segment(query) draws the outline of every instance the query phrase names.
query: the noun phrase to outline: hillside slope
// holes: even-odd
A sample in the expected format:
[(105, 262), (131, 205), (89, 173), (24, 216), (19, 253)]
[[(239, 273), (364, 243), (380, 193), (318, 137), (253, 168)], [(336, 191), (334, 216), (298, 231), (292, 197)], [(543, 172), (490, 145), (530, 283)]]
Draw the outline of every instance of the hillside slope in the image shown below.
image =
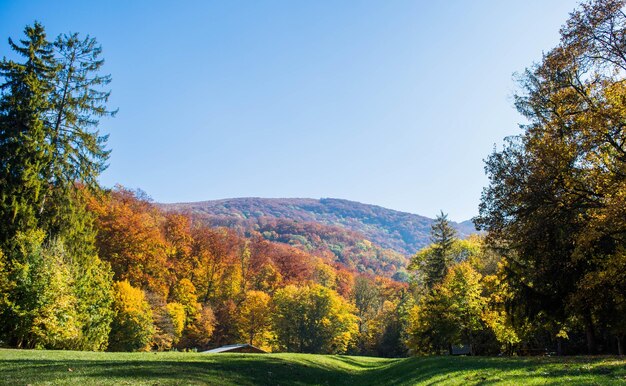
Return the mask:
[[(188, 203), (160, 204), (167, 210), (190, 212), (207, 223), (214, 225), (249, 228), (249, 223), (258, 223), (266, 218), (284, 219), (297, 222), (316, 223), (329, 226), (340, 227), (363, 235), (368, 240), (385, 249), (389, 249), (405, 255), (411, 255), (429, 243), (430, 229), (433, 220), (426, 217), (347, 200), (327, 198), (318, 200), (297, 198), (285, 199), (251, 198), (236, 198)], [(475, 232), (471, 220), (460, 223), (453, 223), (461, 238)]]
[(118, 385), (122, 384), (143, 385), (324, 385), (407, 385), (555, 385), (559, 384), (578, 385), (623, 385), (626, 374), (626, 363), (623, 358), (613, 357), (496, 357), (421, 357), (394, 359), (332, 355), (290, 354), (211, 354), (173, 352), (159, 353), (101, 353), (91, 352), (0, 349), (0, 384), (15, 385)]

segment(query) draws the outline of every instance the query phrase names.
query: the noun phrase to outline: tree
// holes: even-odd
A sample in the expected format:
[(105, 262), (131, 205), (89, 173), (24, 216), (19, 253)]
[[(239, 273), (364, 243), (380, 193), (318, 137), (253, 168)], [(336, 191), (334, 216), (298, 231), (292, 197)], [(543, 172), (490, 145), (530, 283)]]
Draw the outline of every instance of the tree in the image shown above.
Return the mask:
[(37, 225), (54, 236), (62, 236), (72, 244), (73, 218), (83, 215), (80, 205), (71, 205), (75, 192), (74, 185), (78, 182), (92, 188), (97, 188), (97, 177), (105, 167), (109, 152), (105, 148), (107, 136), (100, 136), (96, 128), (101, 117), (115, 114), (105, 108), (110, 92), (100, 90), (110, 82), (110, 77), (98, 74), (103, 62), (100, 58), (101, 48), (93, 38), (82, 39), (76, 34), (59, 36), (53, 45), (47, 39), (43, 26), (36, 24), (25, 28), (26, 39), (17, 44), (9, 38), (10, 47), (26, 60), (23, 64), (4, 59), (0, 65), (0, 75), (4, 80), (0, 102), (0, 161), (2, 176), (2, 213), (6, 229), (0, 233), (5, 243), (18, 230)]
[(114, 299), (113, 308), (115, 312), (115, 316), (112, 323), (109, 339), (109, 350), (114, 351), (134, 351), (147, 350), (150, 346), (154, 332), (152, 313), (149, 303), (147, 302), (143, 291), (130, 285), (129, 281), (123, 281), (114, 283)]
[(183, 337), (179, 346), (189, 348), (189, 347), (196, 348), (202, 348), (206, 349), (210, 341), (215, 330), (216, 319), (212, 309), (205, 304), (194, 317), (190, 324), (189, 323), (183, 333)]
[(77, 341), (74, 349), (99, 351), (107, 348), (110, 326), (113, 316), (112, 308), (113, 296), (113, 273), (108, 263), (101, 260), (95, 253), (85, 256), (80, 260), (71, 258), (72, 273), (75, 278), (74, 290), (77, 300), (77, 315), (82, 327), (81, 339)]
[(467, 239), (463, 240), (456, 238), (456, 232), (447, 219), (447, 216), (441, 213), (432, 225), (431, 236), (431, 244), (417, 252), (411, 259), (408, 269), (415, 272), (413, 279), (414, 283), (418, 286), (420, 291), (424, 290), (429, 291), (437, 284), (441, 282), (445, 276), (449, 267), (453, 264), (467, 260), (484, 259), (482, 240), (479, 236), (473, 236)]
[(300, 287), (289, 285), (277, 291), (273, 299), (275, 310), (273, 316), (273, 328), (276, 334), (278, 349), (292, 352), (321, 353), (345, 353), (352, 344), (358, 330), (355, 316), (351, 313), (352, 307), (334, 291), (319, 285)]
[(270, 263), (266, 263), (261, 266), (256, 273), (252, 279), (253, 281), (251, 287), (255, 290), (265, 292), (270, 294), (274, 293), (282, 281), (283, 280), (282, 276), (274, 266), (274, 265)]
[(233, 234), (223, 229), (217, 230), (213, 230), (207, 227), (197, 227), (193, 232), (192, 254), (198, 259), (198, 266), (194, 273), (196, 280), (196, 284), (200, 295), (199, 299), (204, 303), (217, 300), (224, 297), (222, 293), (221, 285), (224, 281), (225, 271), (227, 267), (233, 263), (235, 253), (233, 244), (236, 244)]
[(101, 89), (112, 81), (110, 75), (100, 75), (99, 72), (104, 62), (100, 57), (102, 49), (95, 39), (88, 36), (81, 38), (76, 32), (68, 35), (59, 35), (54, 44), (57, 53), (58, 71), (54, 79), (54, 85), (51, 97), (52, 106), (47, 116), (51, 132), (50, 142), (52, 146), (53, 152), (48, 170), (48, 179), (55, 185), (70, 186), (77, 180), (91, 187), (98, 187), (96, 178), (105, 167), (110, 151), (104, 149), (108, 136), (101, 136), (97, 129), (101, 117), (114, 116), (115, 112), (107, 110), (106, 104), (111, 92)]
[(363, 276), (358, 276), (355, 280), (352, 297), (356, 311), (356, 315), (358, 319), (358, 349), (360, 353), (366, 353), (373, 349), (376, 329), (373, 325), (375, 319), (382, 304), (382, 300), (378, 289), (373, 281)]
[(146, 295), (147, 300), (150, 305), (153, 315), (153, 319), (155, 330), (152, 340), (152, 348), (161, 351), (169, 350), (180, 341), (185, 326), (186, 318), (184, 308), (181, 304), (175, 302), (167, 303), (165, 298), (159, 294), (149, 291)]
[(482, 296), (483, 288), (481, 281), (482, 275), (474, 270), (472, 266), (467, 262), (461, 262), (450, 269), (443, 282), (439, 290), (438, 296), (449, 299), (445, 300), (451, 305), (448, 311), (455, 321), (458, 331), (458, 342), (463, 343), (469, 343), (472, 354), (476, 354), (475, 347), (475, 337), (478, 331), (482, 329), (482, 317), (483, 311), (486, 305), (486, 299)]
[[(491, 182), (482, 195), (478, 225), (489, 233), (489, 242), (502, 251), (507, 260), (506, 269), (512, 292), (508, 306), (524, 310), (525, 317), (536, 319), (541, 315), (553, 338), (563, 337), (563, 327), (577, 330), (579, 323), (584, 328), (589, 353), (595, 352), (597, 326), (604, 324), (608, 302), (594, 299), (600, 287), (586, 283), (593, 277), (615, 274), (605, 268), (613, 266), (611, 261), (620, 258), (620, 250), (626, 243), (626, 209), (623, 193), (626, 188), (626, 158), (624, 120), (626, 116), (624, 78), (626, 63), (624, 42), (620, 37), (626, 33), (625, 1), (618, 0), (597, 0), (583, 3), (571, 16), (561, 31), (561, 43), (545, 54), (541, 62), (526, 71), (520, 79), (522, 90), (516, 97), (516, 108), (527, 120), (523, 133), (508, 140), (501, 151), (496, 151), (487, 159), (486, 170)], [(615, 286), (604, 280), (608, 291)]]
[(166, 309), (172, 321), (173, 331), (173, 335), (179, 340), (183, 332), (185, 327), (185, 323), (186, 319), (184, 306), (179, 303), (174, 302), (166, 304)]
[(241, 336), (246, 337), (249, 344), (261, 347), (268, 347), (271, 339), (271, 312), (270, 303), (271, 299), (269, 295), (260, 291), (248, 291), (244, 300), (241, 304), (239, 310), (238, 326), (240, 330)]
[(175, 286), (172, 295), (172, 299), (183, 307), (185, 314), (186, 326), (192, 322), (200, 311), (202, 307), (200, 303), (198, 302), (195, 287), (191, 281), (185, 278), (178, 282)]
[(484, 291), (487, 303), (482, 315), (482, 319), (493, 333), (496, 339), (501, 344), (501, 351), (509, 355), (513, 353), (513, 347), (521, 342), (518, 332), (512, 324), (511, 310), (507, 310), (507, 302), (511, 296), (511, 291), (505, 276), (505, 266), (506, 262), (500, 262), (496, 272), (483, 278)]
[(138, 198), (139, 194), (118, 186), (115, 190), (101, 194), (93, 194), (88, 197), (89, 208), (95, 215), (95, 226), (98, 232), (95, 241), (100, 256), (110, 264), (115, 274), (115, 280), (121, 281), (127, 280), (134, 286), (139, 287), (166, 297), (172, 280), (167, 259), (167, 244), (160, 226), (162, 218), (158, 210), (147, 200)]
[[(181, 306), (184, 312), (184, 327), (180, 344), (185, 347), (205, 347), (208, 343), (212, 335), (215, 328), (215, 318), (212, 309), (207, 305), (203, 305), (198, 302), (198, 298), (195, 287), (189, 279), (184, 278), (175, 285), (171, 298)], [(174, 308), (170, 306), (169, 310), (174, 312)]]
[(436, 218), (431, 228), (431, 232), (432, 252), (427, 257), (423, 267), (425, 271), (425, 283), (428, 288), (433, 288), (435, 284), (440, 282), (445, 275), (451, 259), (450, 253), (453, 244), (456, 238), (456, 232), (447, 219), (447, 215), (441, 212)]
[(315, 266), (313, 273), (313, 280), (317, 283), (323, 286), (331, 289), (335, 289), (337, 279), (335, 270), (330, 266), (324, 262), (320, 261)]
[(83, 266), (75, 264), (60, 238), (45, 242), (45, 233), (41, 230), (34, 230), (26, 233), (18, 232), (13, 244), (17, 248), (8, 255), (0, 254), (0, 321), (0, 339), (15, 347), (87, 350), (102, 350), (106, 348), (112, 315), (110, 308), (112, 299), (110, 291), (111, 281), (110, 271), (107, 266), (92, 265), (88, 271), (82, 271)]
[(45, 112), (46, 132), (46, 141), (50, 146), (49, 162), (44, 167), (42, 175), (47, 187), (42, 192), (42, 206), (40, 211), (44, 226), (51, 234), (58, 234), (64, 237), (73, 253), (78, 254), (86, 249), (92, 251), (94, 247), (94, 233), (90, 223), (77, 227), (90, 217), (86, 212), (84, 203), (80, 198), (81, 192), (74, 187), (78, 183), (83, 187), (93, 191), (99, 189), (97, 178), (105, 168), (110, 151), (106, 149), (107, 135), (100, 135), (98, 128), (100, 118), (114, 116), (116, 112), (108, 111), (106, 105), (110, 94), (109, 90), (102, 90), (111, 82), (111, 76), (99, 74), (104, 61), (100, 57), (102, 50), (97, 41), (89, 36), (81, 38), (78, 34), (60, 35), (53, 44), (57, 69), (50, 96), (50, 109)]
[(440, 353), (444, 350), (451, 350), (451, 345), (458, 344), (469, 344), (472, 353), (475, 354), (475, 337), (478, 331), (483, 329), (482, 318), (483, 312), (486, 305), (486, 300), (482, 295), (481, 275), (473, 269), (469, 262), (461, 262), (451, 267), (442, 282), (434, 287), (432, 292), (411, 310), (409, 333), (409, 346), (417, 353)]
[(3, 81), (0, 87), (0, 148), (0, 245), (5, 248), (18, 231), (27, 231), (36, 228), (41, 220), (39, 214), (43, 205), (43, 191), (47, 189), (46, 182), (42, 177), (45, 166), (50, 162), (51, 146), (48, 140), (49, 127), (46, 126), (45, 115), (51, 108), (50, 97), (53, 87), (53, 80), (58, 71), (58, 66), (54, 59), (53, 48), (47, 39), (43, 26), (36, 23), (24, 29), (26, 38), (18, 43), (9, 38), (9, 44), (12, 50), (26, 60), (22, 63), (4, 59), (0, 63), (0, 76)]
[(192, 255), (192, 246), (193, 240), (191, 226), (191, 218), (182, 214), (172, 213), (166, 213), (165, 217), (164, 232), (167, 243), (167, 254), (170, 265), (175, 269), (179, 280), (185, 277), (189, 277), (193, 274), (193, 270), (197, 265), (196, 257)]
[(0, 305), (0, 314), (2, 321), (2, 338), (17, 348), (45, 348), (54, 349), (73, 348), (80, 335), (80, 326), (76, 311), (76, 298), (72, 290), (74, 280), (61, 243), (57, 241), (48, 246), (44, 245), (44, 234), (41, 230), (18, 234), (14, 243), (19, 247), (13, 254), (10, 264), (6, 261), (1, 264), (4, 269), (0, 273), (7, 281)]
[[(108, 115), (105, 106), (109, 93), (99, 90), (109, 82), (109, 77), (97, 74), (103, 62), (98, 58), (101, 51), (94, 39), (79, 40), (78, 35), (62, 36), (53, 44), (48, 41), (43, 26), (36, 23), (25, 28), (26, 38), (16, 43), (9, 38), (9, 46), (24, 62), (3, 59), (0, 63), (0, 213), (0, 246), (5, 252), (9, 271), (24, 262), (19, 243), (23, 236), (43, 232), (42, 245), (62, 245), (61, 259), (66, 267), (56, 266), (60, 273), (67, 268), (74, 279), (67, 282), (67, 288), (75, 299), (77, 325), (81, 330), (72, 341), (72, 349), (105, 349), (110, 324), (111, 282), (110, 268), (97, 257), (94, 242), (95, 235), (91, 217), (86, 211), (82, 187), (97, 188), (96, 178), (104, 168), (108, 152), (105, 148), (106, 137), (100, 136), (95, 128), (100, 117)], [(49, 328), (47, 334), (57, 330), (59, 340), (67, 330)], [(25, 306), (18, 299), (15, 307)]]

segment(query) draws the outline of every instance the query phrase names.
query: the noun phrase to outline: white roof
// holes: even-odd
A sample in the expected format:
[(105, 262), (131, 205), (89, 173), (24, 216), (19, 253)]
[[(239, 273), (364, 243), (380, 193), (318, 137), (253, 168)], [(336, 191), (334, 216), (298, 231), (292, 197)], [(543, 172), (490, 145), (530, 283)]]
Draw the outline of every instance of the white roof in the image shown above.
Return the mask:
[(234, 344), (232, 345), (228, 345), (213, 349), (201, 352), (204, 353), (219, 353), (239, 348), (251, 346), (248, 344)]

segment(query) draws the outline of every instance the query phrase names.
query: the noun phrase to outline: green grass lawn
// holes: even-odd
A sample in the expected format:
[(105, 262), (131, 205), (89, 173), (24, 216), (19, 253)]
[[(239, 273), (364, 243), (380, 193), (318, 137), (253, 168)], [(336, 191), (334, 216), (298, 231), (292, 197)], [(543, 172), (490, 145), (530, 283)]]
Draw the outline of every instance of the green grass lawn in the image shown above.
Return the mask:
[(331, 355), (281, 354), (217, 354), (211, 355), (195, 353), (103, 353), (64, 351), (0, 350), (0, 384), (22, 385), (61, 384), (97, 385), (109, 384), (122, 385), (126, 384), (159, 385), (177, 384), (242, 385), (445, 385), (482, 385), (503, 384), (554, 385), (558, 384), (577, 385), (626, 385), (626, 362), (625, 358), (609, 357), (526, 358), (448, 357), (390, 359)]

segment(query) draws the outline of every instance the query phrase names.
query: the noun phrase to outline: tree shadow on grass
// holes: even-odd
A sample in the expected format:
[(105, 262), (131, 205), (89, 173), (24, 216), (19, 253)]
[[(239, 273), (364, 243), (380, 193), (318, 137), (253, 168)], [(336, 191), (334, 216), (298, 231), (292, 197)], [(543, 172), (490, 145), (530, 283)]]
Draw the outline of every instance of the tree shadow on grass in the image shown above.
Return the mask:
[[(626, 374), (624, 369), (625, 361), (593, 367), (587, 371), (579, 371), (578, 367), (564, 368), (563, 359), (522, 358), (452, 357), (428, 357), (426, 358), (411, 358), (393, 364), (374, 374), (377, 379), (371, 378), (363, 385), (396, 385), (429, 384), (452, 384), (483, 385), (504, 383), (509, 384), (522, 384), (534, 378), (544, 384), (588, 385), (597, 382), (601, 384), (619, 384), (626, 380), (622, 375)], [(599, 362), (601, 358), (583, 358), (573, 361), (574, 364)]]
[(196, 355), (171, 358), (159, 358), (147, 360), (142, 358), (121, 360), (109, 359), (57, 360), (18, 358), (0, 359), (0, 383), (25, 384), (49, 383), (56, 384), (153, 384), (264, 385), (294, 385), (298, 386), (319, 385), (348, 385), (352, 386), (381, 385), (445, 384), (491, 385), (501, 383), (518, 384), (533, 378), (547, 384), (563, 384), (624, 383), (626, 374), (625, 361), (601, 362), (592, 358), (583, 358), (571, 360), (555, 359), (495, 358), (473, 357), (464, 358), (452, 357), (438, 357), (380, 360), (369, 360), (346, 356), (331, 356), (327, 357), (298, 355), (288, 356), (276, 355), (229, 355), (220, 354), (203, 356)]
[(9, 359), (0, 360), (1, 377), (0, 383), (29, 384), (43, 383), (62, 384), (117, 384), (121, 383), (168, 384), (249, 385), (326, 385), (355, 384), (344, 382), (351, 378), (351, 374), (316, 366), (312, 360), (310, 364), (293, 363), (279, 358), (265, 358), (261, 361), (247, 358), (227, 357), (217, 360), (172, 361), (168, 360), (152, 361), (134, 360), (130, 361), (104, 360), (43, 360)]
[(367, 361), (368, 357), (359, 357), (339, 355), (333, 355), (331, 358), (336, 361), (341, 362), (358, 369), (367, 370), (376, 370), (394, 363), (405, 359), (385, 359), (375, 358), (378, 360), (368, 360)]

